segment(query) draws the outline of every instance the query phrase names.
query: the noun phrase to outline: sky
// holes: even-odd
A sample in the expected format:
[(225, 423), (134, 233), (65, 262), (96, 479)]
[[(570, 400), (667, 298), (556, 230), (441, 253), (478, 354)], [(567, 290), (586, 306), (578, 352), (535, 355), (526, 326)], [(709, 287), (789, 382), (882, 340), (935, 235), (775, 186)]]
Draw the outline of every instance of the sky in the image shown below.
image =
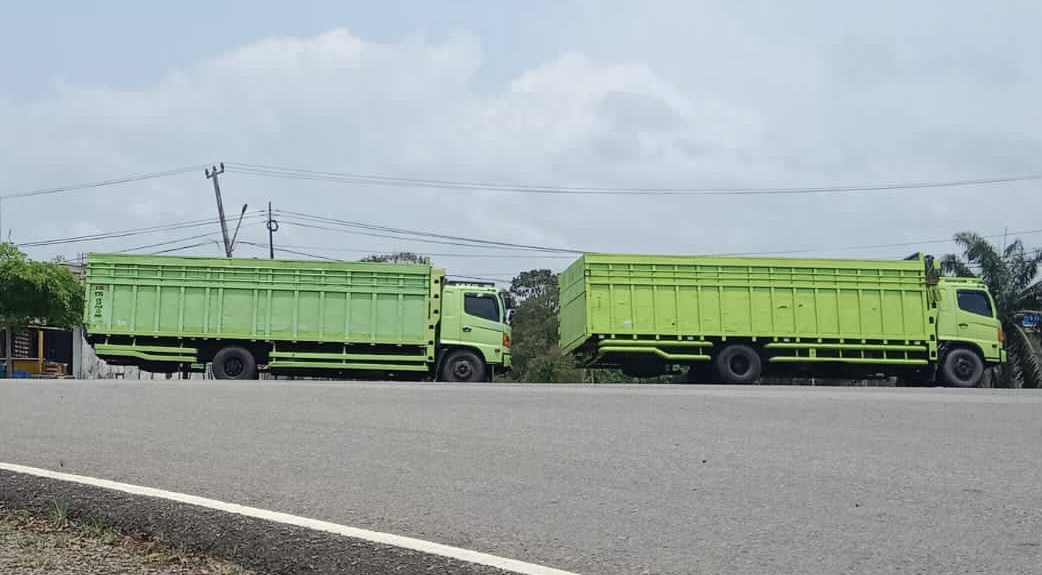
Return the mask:
[[(821, 0), (701, 2), (697, 0), (415, 1), (352, 3), (315, 0), (291, 9), (271, 1), (150, 3), (1, 0), (0, 39), (0, 228), (32, 258), (75, 257), (90, 251), (223, 255), (215, 198), (203, 167), (226, 162), (219, 181), (232, 232), (243, 204), (249, 206), (235, 245), (235, 257), (268, 257), (264, 210), (270, 200), (280, 227), (273, 237), (279, 256), (348, 259), (401, 250), (424, 253), (452, 275), (505, 282), (525, 268), (563, 269), (580, 251), (902, 258), (917, 251), (939, 254), (956, 249), (949, 240), (957, 231), (974, 230), (1001, 244), (1019, 237), (1030, 246), (1042, 245), (1042, 179), (925, 188), (887, 187), (892, 184), (1015, 178), (1042, 174), (1042, 3), (1016, 0), (987, 4), (968, 0), (829, 2)], [(170, 171), (175, 175), (32, 196), (30, 192)], [(733, 190), (823, 189), (806, 193), (733, 193)], [(887, 188), (839, 192), (834, 188), (867, 186)]]

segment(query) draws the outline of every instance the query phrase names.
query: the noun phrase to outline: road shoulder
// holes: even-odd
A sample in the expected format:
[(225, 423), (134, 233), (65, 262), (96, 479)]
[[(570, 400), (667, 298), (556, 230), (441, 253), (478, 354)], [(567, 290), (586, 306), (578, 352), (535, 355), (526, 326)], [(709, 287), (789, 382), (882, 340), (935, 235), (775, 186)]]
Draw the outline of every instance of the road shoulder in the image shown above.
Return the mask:
[(136, 537), (115, 531), (97, 522), (85, 523), (69, 519), (67, 507), (57, 503), (47, 515), (35, 514), (25, 509), (10, 509), (0, 500), (0, 571), (7, 575), (43, 575), (56, 574), (71, 575), (135, 573), (145, 575), (259, 575), (234, 564), (217, 560), (202, 554), (190, 553), (159, 541)]
[[(22, 509), (38, 516), (46, 516), (57, 504), (62, 506), (70, 519), (83, 523), (97, 523), (120, 533), (133, 533), (142, 538), (162, 541), (191, 553), (197, 553), (238, 565), (260, 574), (287, 575), (307, 572), (316, 575), (333, 575), (436, 572), (446, 575), (507, 575), (510, 571), (464, 561), (453, 558), (263, 519), (242, 514), (225, 512), (197, 505), (0, 468), (0, 501), (12, 509)], [(553, 575), (564, 573), (552, 569), (536, 568), (529, 573)]]

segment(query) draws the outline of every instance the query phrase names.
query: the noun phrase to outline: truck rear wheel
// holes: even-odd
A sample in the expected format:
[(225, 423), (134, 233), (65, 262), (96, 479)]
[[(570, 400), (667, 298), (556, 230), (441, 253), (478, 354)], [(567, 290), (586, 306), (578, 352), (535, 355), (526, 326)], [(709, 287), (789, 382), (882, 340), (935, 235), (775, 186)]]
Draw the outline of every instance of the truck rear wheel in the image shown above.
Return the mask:
[(740, 344), (733, 344), (726, 347), (717, 354), (714, 363), (715, 371), (724, 384), (752, 384), (759, 380), (762, 369), (762, 361), (757, 351), (748, 345)]
[(239, 380), (254, 379), (256, 375), (256, 360), (248, 350), (239, 346), (229, 346), (222, 349), (215, 354), (212, 364), (212, 371), (216, 379), (226, 379)]
[(945, 382), (957, 387), (976, 387), (983, 377), (984, 365), (979, 355), (973, 351), (965, 348), (956, 348), (946, 353), (941, 367)]
[(485, 362), (474, 352), (467, 350), (458, 350), (450, 353), (445, 359), (441, 368), (440, 379), (449, 382), (476, 382), (485, 380), (487, 368)]

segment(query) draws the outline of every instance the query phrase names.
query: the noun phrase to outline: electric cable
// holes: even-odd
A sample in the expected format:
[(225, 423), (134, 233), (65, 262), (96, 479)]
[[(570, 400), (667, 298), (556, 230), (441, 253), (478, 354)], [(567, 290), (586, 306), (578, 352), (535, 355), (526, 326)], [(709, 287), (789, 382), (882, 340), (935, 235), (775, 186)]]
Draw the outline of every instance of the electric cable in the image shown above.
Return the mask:
[[(537, 257), (541, 259), (571, 259), (575, 256), (567, 255), (553, 255), (541, 254), (537, 256), (530, 254), (522, 254), (506, 252), (486, 253), (444, 252), (430, 252), (424, 251), (422, 255), (433, 257), (469, 258), (510, 259), (517, 259)], [(389, 253), (385, 248), (373, 249), (350, 248), (335, 246), (280, 244), (285, 248), (304, 250), (315, 250), (340, 253), (352, 253), (366, 255), (382, 253)], [(333, 228), (321, 228), (333, 231), (341, 231)], [(252, 244), (267, 248), (267, 244)], [(409, 250), (397, 250), (401, 251), (411, 251)]]
[[(207, 233), (177, 238), (159, 242), (110, 251), (106, 250), (106, 253), (112, 253), (119, 254), (136, 252), (154, 248), (167, 246), (193, 240), (204, 238), (210, 238), (210, 240), (200, 245), (205, 245), (211, 242), (220, 242), (214, 236), (214, 232), (207, 232)], [(83, 262), (86, 254), (83, 254), (72, 258), (65, 258), (65, 261)], [(193, 245), (192, 247), (198, 247)]]
[(205, 169), (207, 165), (185, 167), (162, 171), (91, 182), (48, 188), (16, 192), (0, 195), (0, 200), (31, 197), (54, 194), (63, 192), (97, 188), (127, 183), (137, 182), (183, 174)]
[(228, 171), (261, 177), (400, 187), (412, 187), (518, 193), (572, 195), (781, 195), (824, 193), (846, 193), (958, 187), (1042, 180), (1042, 174), (1033, 174), (967, 179), (869, 184), (817, 186), (775, 187), (710, 187), (702, 188), (566, 186), (444, 180), (323, 171), (245, 163), (227, 162)]
[[(901, 247), (912, 247), (928, 244), (936, 244), (951, 243), (951, 238), (943, 239), (852, 245), (826, 248), (833, 251), (854, 251), (866, 249), (881, 249)], [(715, 256), (765, 256), (820, 252), (824, 248), (806, 248), (749, 252), (722, 252), (703, 254)], [(506, 242), (495, 242), (496, 246), (504, 249), (563, 252), (577, 254), (599, 251), (597, 250), (575, 250), (559, 248), (548, 248), (537, 246), (525, 246), (521, 244), (510, 244)], [(298, 217), (340, 224), (343, 228), (351, 228), (358, 223), (295, 212), (282, 212)], [(328, 226), (321, 226), (293, 221), (293, 217), (283, 216), (291, 225), (314, 228), (342, 233), (359, 234), (362, 232)], [(1021, 236), (1042, 234), (1042, 228), (981, 235), (988, 240), (1005, 236)], [(450, 243), (448, 242), (437, 242), (427, 239), (415, 239), (397, 235), (393, 236), (376, 233), (361, 234), (415, 241), (425, 244), (432, 243)], [(411, 230), (395, 229), (403, 234), (410, 234), (422, 238), (430, 237), (430, 233)], [(374, 226), (366, 224), (366, 228), (386, 229), (381, 226)], [(489, 241), (464, 238), (482, 244)], [(472, 246), (472, 243), (452, 243), (456, 245)], [(546, 256), (534, 254), (526, 257), (541, 258)]]
[[(17, 247), (38, 247), (80, 242), (88, 242), (122, 238), (168, 231), (172, 231), (195, 228), (212, 225), (219, 225), (219, 218), (209, 218), (207, 219), (193, 220), (168, 224), (161, 224), (147, 227), (78, 236), (21, 242), (17, 243)], [(258, 217), (263, 212), (257, 211), (252, 213), (248, 212), (243, 218), (244, 222)]]
[[(354, 228), (393, 234), (408, 235), (426, 238), (459, 242), (464, 242), (456, 245), (467, 245), (472, 244), (488, 246), (504, 247), (514, 249), (526, 249), (530, 250), (563, 253), (581, 253), (581, 251), (572, 249), (542, 246), (464, 237), (425, 231), (418, 231), (363, 223), (307, 214), (293, 211), (279, 210), (279, 214), (283, 219), (290, 218), (295, 218), (336, 225), (348, 228)], [(431, 240), (431, 243), (442, 243)]]
[[(529, 245), (448, 235), (341, 220), (296, 212), (282, 212), (283, 221), (290, 225), (348, 234), (358, 234), (407, 240), (427, 245), (436, 244), (449, 244), (470, 247), (493, 247), (516, 252), (512, 254), (436, 254), (440, 257), (483, 257), (494, 258), (505, 257), (538, 259), (545, 258), (567, 258), (562, 252), (574, 255), (596, 250), (577, 250)], [(123, 238), (160, 232), (188, 229), (217, 224), (217, 219), (213, 218), (152, 226), (134, 229), (19, 243), (18, 247), (36, 247)], [(927, 244), (939, 244), (952, 242), (951, 238), (827, 247), (831, 251), (841, 251), (921, 246)], [(730, 256), (764, 256), (819, 252), (824, 248), (810, 248), (748, 252), (707, 253), (702, 255)], [(317, 246), (306, 248), (299, 246), (276, 246), (280, 251), (322, 259), (341, 261), (336, 258), (315, 254), (304, 249), (320, 250), (329, 249)], [(120, 250), (122, 252), (153, 248), (213, 235), (206, 233)], [(1004, 236), (1024, 236), (1042, 233), (1042, 228), (980, 235), (987, 239), (1000, 238)], [(268, 215), (262, 211), (255, 211), (244, 216), (244, 221), (260, 217), (266, 221)], [(385, 233), (378, 231), (359, 231), (351, 226), (357, 226), (367, 230), (392, 230), (398, 233)], [(331, 225), (312, 224), (307, 220), (328, 221)], [(241, 240), (236, 242), (261, 247), (259, 243)], [(462, 241), (441, 240), (445, 237), (456, 238)]]

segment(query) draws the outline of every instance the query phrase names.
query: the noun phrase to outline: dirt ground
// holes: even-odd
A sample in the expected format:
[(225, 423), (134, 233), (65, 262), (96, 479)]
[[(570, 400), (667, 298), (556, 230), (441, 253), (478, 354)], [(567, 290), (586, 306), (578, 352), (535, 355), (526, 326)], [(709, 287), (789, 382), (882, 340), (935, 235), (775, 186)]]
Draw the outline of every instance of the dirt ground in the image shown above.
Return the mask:
[(46, 516), (34, 516), (27, 512), (9, 509), (0, 501), (0, 573), (7, 575), (217, 575), (256, 575), (235, 565), (201, 556), (189, 554), (158, 542), (141, 540), (123, 535), (97, 524), (81, 524), (67, 519), (67, 512), (58, 505)]

